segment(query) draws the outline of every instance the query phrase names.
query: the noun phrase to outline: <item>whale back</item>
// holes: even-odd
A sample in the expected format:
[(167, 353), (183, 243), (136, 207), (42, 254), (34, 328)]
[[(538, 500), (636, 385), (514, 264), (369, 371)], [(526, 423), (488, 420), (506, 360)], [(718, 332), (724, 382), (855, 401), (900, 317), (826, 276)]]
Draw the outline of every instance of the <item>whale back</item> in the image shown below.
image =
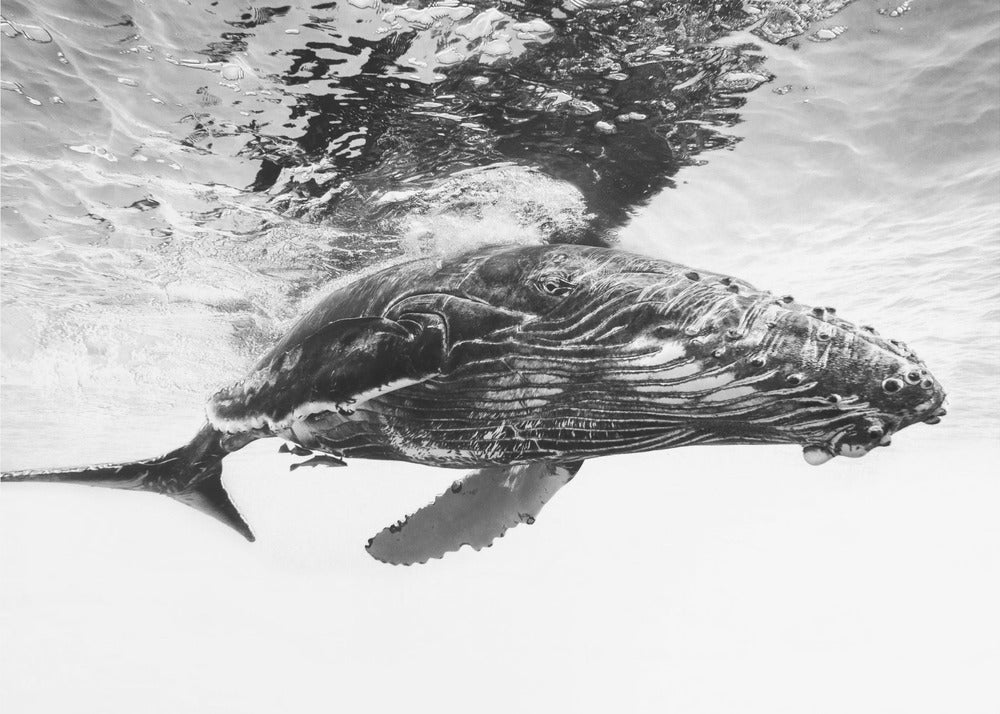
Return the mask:
[(390, 303), (409, 287), (422, 287), (432, 283), (436, 270), (436, 261), (432, 259), (420, 259), (394, 265), (337, 286), (294, 323), (288, 331), (258, 362), (254, 369), (259, 368), (330, 324), (339, 320), (367, 317), (380, 315)]

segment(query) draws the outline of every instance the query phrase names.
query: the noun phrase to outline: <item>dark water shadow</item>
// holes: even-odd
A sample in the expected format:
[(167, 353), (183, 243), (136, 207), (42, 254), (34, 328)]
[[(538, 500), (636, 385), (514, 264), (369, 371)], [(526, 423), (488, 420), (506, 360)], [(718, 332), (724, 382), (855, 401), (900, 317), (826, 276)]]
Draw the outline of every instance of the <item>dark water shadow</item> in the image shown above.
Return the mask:
[[(293, 99), (289, 114), (295, 132), (260, 131), (250, 123), (239, 128), (254, 136), (241, 154), (261, 161), (252, 189), (270, 194), (272, 205), (286, 215), (322, 222), (336, 215), (338, 224), (353, 230), (384, 229), (395, 206), (381, 207), (371, 197), (426, 187), (459, 170), (507, 162), (536, 169), (576, 186), (594, 215), (593, 235), (553, 236), (557, 240), (598, 240), (602, 230), (622, 224), (636, 207), (669, 186), (679, 168), (700, 163), (704, 151), (731, 147), (739, 140), (726, 130), (739, 122), (745, 93), (770, 81), (760, 48), (752, 42), (712, 44), (720, 38), (746, 28), (772, 42), (784, 42), (806, 31), (809, 21), (829, 16), (847, 2), (814, 2), (808, 11), (770, 2), (630, 2), (545, 1), (395, 6), (369, 0), (319, 3), (309, 8), (301, 44), (278, 51), (288, 63), (286, 72), (272, 79)], [(270, 22), (291, 20), (291, 6), (252, 9), (226, 19), (231, 29), (202, 53), (219, 63), (252, 45), (256, 29)]]

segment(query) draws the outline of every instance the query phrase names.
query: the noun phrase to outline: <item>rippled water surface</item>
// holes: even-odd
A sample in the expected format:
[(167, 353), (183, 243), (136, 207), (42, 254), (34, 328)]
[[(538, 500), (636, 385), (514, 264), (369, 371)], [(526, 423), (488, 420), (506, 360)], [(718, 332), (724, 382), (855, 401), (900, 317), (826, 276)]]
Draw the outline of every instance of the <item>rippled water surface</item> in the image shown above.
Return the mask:
[[(837, 305), (842, 315), (910, 342), (950, 391), (950, 415), (935, 433), (997, 439), (1000, 255), (1000, 9), (994, 1), (818, 1), (797, 6), (771, 2), (414, 2), (402, 5), (363, 0), (254, 7), (233, 2), (48, 2), (5, 2), (2, 10), (3, 443), (6, 468), (134, 456), (176, 445), (178, 433), (196, 425), (205, 395), (230, 380), (330, 281), (403, 257), (494, 241), (609, 243), (745, 278), (808, 303)], [(39, 456), (38, 434), (62, 446)]]

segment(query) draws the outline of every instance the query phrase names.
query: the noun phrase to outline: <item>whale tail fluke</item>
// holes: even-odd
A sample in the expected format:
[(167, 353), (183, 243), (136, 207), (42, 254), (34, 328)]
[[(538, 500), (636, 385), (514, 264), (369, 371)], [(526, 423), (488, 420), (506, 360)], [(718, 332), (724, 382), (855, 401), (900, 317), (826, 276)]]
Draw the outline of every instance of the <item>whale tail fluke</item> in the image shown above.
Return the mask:
[(256, 538), (221, 484), (222, 458), (244, 444), (234, 446), (224, 442), (222, 433), (206, 424), (189, 444), (159, 457), (118, 464), (104, 464), (71, 468), (3, 472), (0, 477), (1, 482), (42, 482), (69, 483), (120, 489), (161, 493), (213, 517), (234, 529), (251, 542)]

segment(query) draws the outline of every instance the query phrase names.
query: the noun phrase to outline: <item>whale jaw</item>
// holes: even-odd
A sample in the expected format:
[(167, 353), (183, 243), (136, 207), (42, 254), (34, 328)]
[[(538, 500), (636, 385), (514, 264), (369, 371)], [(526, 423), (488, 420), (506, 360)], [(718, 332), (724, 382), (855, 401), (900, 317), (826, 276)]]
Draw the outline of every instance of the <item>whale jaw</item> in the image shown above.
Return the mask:
[[(859, 458), (866, 455), (876, 448), (890, 446), (892, 442), (892, 431), (884, 432), (881, 428), (874, 431), (869, 431), (870, 440), (866, 442), (852, 443), (836, 437), (825, 443), (811, 443), (804, 446), (802, 452), (804, 460), (810, 465), (817, 466), (827, 463), (836, 456), (842, 456), (848, 458)], [(920, 421), (927, 424), (932, 425), (940, 423), (942, 417), (946, 415), (947, 411), (944, 407), (938, 406)]]

